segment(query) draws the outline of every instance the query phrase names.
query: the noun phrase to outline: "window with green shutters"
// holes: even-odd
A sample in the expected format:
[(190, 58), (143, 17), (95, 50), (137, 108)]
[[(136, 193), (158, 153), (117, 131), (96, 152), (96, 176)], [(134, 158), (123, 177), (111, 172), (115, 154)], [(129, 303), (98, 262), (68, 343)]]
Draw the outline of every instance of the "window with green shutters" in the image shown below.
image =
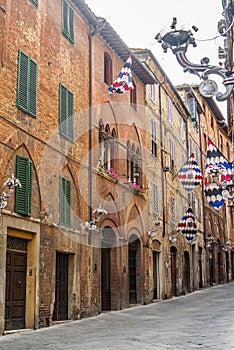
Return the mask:
[(15, 212), (23, 215), (27, 215), (30, 216), (31, 214), (32, 198), (32, 163), (30, 159), (22, 156), (17, 156), (16, 159), (16, 178), (18, 178), (21, 184), (21, 187), (17, 186), (15, 189)]
[(60, 134), (64, 136), (70, 140), (73, 141), (74, 121), (74, 98), (73, 93), (72, 93), (65, 87), (61, 84), (60, 85), (60, 95), (59, 116), (59, 128)]
[(59, 222), (61, 225), (70, 226), (71, 220), (71, 210), (70, 206), (71, 202), (71, 188), (70, 181), (61, 176), (60, 178), (60, 182), (59, 186), (60, 190), (60, 195), (59, 210), (60, 214), (59, 218)]
[(34, 117), (36, 117), (36, 110), (37, 88), (37, 64), (33, 60), (20, 50), (19, 49), (18, 56), (18, 75), (17, 98), (17, 107), (22, 110)]
[(38, 7), (38, 0), (31, 0), (29, 1), (35, 5), (35, 7)]
[(66, 0), (62, 0), (62, 32), (65, 37), (71, 42), (74, 43), (74, 11), (71, 6), (70, 6)]

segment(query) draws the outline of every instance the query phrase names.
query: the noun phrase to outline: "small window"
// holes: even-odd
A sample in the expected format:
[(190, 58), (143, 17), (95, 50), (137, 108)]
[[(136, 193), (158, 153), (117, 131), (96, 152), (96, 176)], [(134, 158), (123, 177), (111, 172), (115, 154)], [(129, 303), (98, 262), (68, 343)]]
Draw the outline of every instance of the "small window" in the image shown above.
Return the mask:
[(21, 183), (21, 187), (17, 186), (15, 189), (15, 212), (20, 214), (29, 216), (31, 215), (32, 193), (32, 163), (30, 159), (22, 156), (17, 155), (16, 160), (16, 178), (19, 179), (20, 183)]
[(201, 202), (201, 201), (200, 197), (198, 197), (197, 205), (198, 209), (198, 219), (201, 223), (202, 217)]
[(193, 141), (191, 137), (189, 139), (189, 157), (193, 152)]
[(220, 135), (219, 142), (219, 148), (222, 152), (223, 150), (223, 139), (222, 135)]
[(151, 147), (151, 152), (154, 157), (157, 157), (157, 151), (156, 134), (156, 121), (153, 119), (151, 119)]
[(227, 158), (230, 159), (230, 146), (228, 142), (226, 142)]
[(74, 43), (74, 11), (71, 6), (70, 6), (66, 0), (62, 0), (62, 32), (65, 37), (71, 42)]
[(60, 89), (59, 120), (59, 130), (61, 135), (69, 139), (69, 140), (73, 141), (74, 131), (74, 98), (73, 93), (70, 92), (66, 87), (61, 84), (60, 85)]
[(36, 7), (38, 7), (38, 0), (30, 0), (31, 3)]
[(59, 192), (60, 197), (59, 206), (60, 204), (59, 211), (60, 214), (59, 219), (59, 223), (62, 225), (67, 226), (69, 227), (71, 223), (71, 207), (70, 209), (71, 201), (71, 188), (70, 181), (61, 176), (60, 177), (60, 182), (59, 186), (60, 190), (60, 194)]
[(175, 218), (175, 201), (174, 197), (171, 197), (170, 199), (171, 215), (171, 225), (174, 226), (176, 221)]
[(198, 164), (200, 164), (200, 158), (199, 147), (200, 146), (196, 145), (196, 159)]
[(30, 58), (26, 54), (19, 50), (18, 55), (18, 74), (17, 97), (17, 107), (27, 113), (36, 118), (36, 109), (37, 87), (37, 64)]
[(173, 119), (172, 112), (172, 102), (170, 98), (169, 97), (168, 95), (167, 100), (168, 115), (168, 121), (172, 124)]
[(104, 56), (104, 82), (109, 85), (111, 85), (113, 83), (112, 74), (112, 61), (108, 53), (105, 53)]
[(197, 106), (195, 98), (188, 97), (187, 102), (187, 106), (190, 113), (191, 119), (194, 123), (197, 119)]
[(175, 168), (174, 170), (174, 144), (173, 140), (169, 138), (169, 153), (170, 171), (173, 172), (174, 172)]
[(156, 101), (155, 85), (156, 84), (151, 84), (150, 87), (150, 91), (149, 95), (151, 100), (154, 102)]
[(153, 184), (153, 211), (155, 215), (158, 215), (159, 213), (158, 195), (158, 186), (155, 184)]
[(182, 140), (186, 139), (185, 138), (185, 125), (183, 117), (180, 117), (180, 135)]
[(130, 101), (131, 107), (135, 109), (136, 111), (137, 109), (137, 101), (136, 86), (134, 82), (133, 83), (133, 88), (134, 89), (130, 90)]

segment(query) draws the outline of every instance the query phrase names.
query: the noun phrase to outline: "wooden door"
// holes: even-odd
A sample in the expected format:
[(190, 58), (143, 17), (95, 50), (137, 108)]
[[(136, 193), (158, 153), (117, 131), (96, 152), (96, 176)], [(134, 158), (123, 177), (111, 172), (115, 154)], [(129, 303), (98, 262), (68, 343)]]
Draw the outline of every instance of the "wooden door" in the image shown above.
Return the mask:
[(190, 263), (189, 254), (190, 253), (186, 252), (184, 254), (184, 273), (183, 277), (184, 287), (184, 291), (185, 293), (189, 293), (190, 291)]
[(153, 251), (153, 299), (157, 299), (157, 295), (158, 293), (157, 289), (159, 288), (157, 288), (158, 280), (158, 253), (155, 251)]
[(137, 251), (136, 249), (137, 247), (135, 242), (133, 242), (129, 244), (129, 302), (130, 304), (134, 304), (137, 303), (137, 294), (136, 275), (137, 271), (136, 270), (136, 255)]
[(55, 302), (54, 309), (53, 320), (58, 321), (63, 320), (67, 320), (68, 318), (68, 259), (69, 255), (67, 254), (57, 252), (56, 255), (56, 276), (55, 297)]
[(102, 248), (101, 258), (101, 269), (102, 273), (101, 273), (102, 293), (102, 311), (112, 310), (111, 309), (111, 296), (110, 271), (110, 248)]
[(171, 251), (171, 290), (172, 296), (176, 296), (177, 292), (176, 287), (176, 253), (175, 251)]
[(27, 257), (27, 253), (23, 252), (7, 250), (6, 255), (6, 279), (5, 302), (5, 330), (14, 330), (21, 329), (25, 328), (25, 315), (26, 293), (26, 275)]

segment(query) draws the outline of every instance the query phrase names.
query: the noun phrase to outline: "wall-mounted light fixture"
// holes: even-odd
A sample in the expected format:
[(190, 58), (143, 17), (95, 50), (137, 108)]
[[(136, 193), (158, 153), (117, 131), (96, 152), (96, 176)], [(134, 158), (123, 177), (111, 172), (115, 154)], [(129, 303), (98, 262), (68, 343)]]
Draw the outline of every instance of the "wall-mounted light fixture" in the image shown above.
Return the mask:
[(148, 237), (154, 238), (155, 236), (156, 238), (157, 233), (157, 229), (159, 225), (160, 227), (160, 221), (161, 220), (157, 219), (153, 222), (153, 224), (150, 230), (148, 230)]
[(169, 235), (169, 239), (170, 243), (175, 243), (177, 240), (177, 233), (174, 234), (170, 236)]
[(99, 232), (99, 228), (98, 224), (100, 220), (100, 218), (103, 214), (107, 214), (107, 211), (105, 209), (101, 208), (101, 204), (99, 207), (99, 208), (94, 209), (93, 212), (94, 217), (93, 217), (91, 221), (88, 222), (87, 220), (84, 225), (86, 230), (89, 231), (95, 231)]
[(7, 206), (7, 201), (11, 195), (12, 195), (14, 190), (16, 186), (22, 187), (20, 182), (16, 177), (15, 179), (14, 175), (13, 173), (10, 179), (9, 177), (3, 185), (2, 188), (5, 189), (6, 187), (7, 191), (3, 191), (1, 195), (0, 196), (0, 216), (1, 214), (1, 210)]
[(215, 238), (213, 236), (209, 236), (205, 239), (207, 240), (206, 247), (206, 248), (210, 248), (211, 247), (214, 242), (215, 244)]

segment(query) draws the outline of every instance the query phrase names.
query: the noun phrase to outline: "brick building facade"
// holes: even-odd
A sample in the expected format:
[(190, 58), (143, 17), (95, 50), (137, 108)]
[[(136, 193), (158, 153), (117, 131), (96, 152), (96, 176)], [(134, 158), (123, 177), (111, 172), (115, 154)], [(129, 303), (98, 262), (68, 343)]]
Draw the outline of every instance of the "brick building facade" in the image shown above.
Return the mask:
[[(1, 64), (0, 71), (0, 140), (2, 173), (0, 178), (1, 184), (13, 174), (21, 181), (23, 187), (15, 189), (15, 194), (9, 198), (7, 205), (1, 212), (0, 259), (0, 281), (2, 293), (0, 299), (0, 333), (16, 329), (46, 327), (56, 322), (96, 315), (103, 311), (127, 308), (132, 304), (147, 304), (154, 300), (184, 294), (205, 286), (205, 256), (203, 250), (203, 216), (199, 219), (199, 212), (195, 212), (201, 234), (191, 246), (182, 233), (176, 233), (176, 225), (183, 215), (191, 200), (176, 175), (189, 153), (189, 136), (193, 135), (193, 144), (199, 147), (199, 139), (191, 123), (189, 110), (150, 51), (130, 50), (105, 19), (95, 16), (82, 0), (53, 0), (49, 2), (42, 0), (0, 0), (0, 24), (4, 30), (0, 32)], [(108, 88), (132, 53), (133, 90), (123, 94), (108, 94)], [(199, 187), (195, 196), (202, 195)]]

